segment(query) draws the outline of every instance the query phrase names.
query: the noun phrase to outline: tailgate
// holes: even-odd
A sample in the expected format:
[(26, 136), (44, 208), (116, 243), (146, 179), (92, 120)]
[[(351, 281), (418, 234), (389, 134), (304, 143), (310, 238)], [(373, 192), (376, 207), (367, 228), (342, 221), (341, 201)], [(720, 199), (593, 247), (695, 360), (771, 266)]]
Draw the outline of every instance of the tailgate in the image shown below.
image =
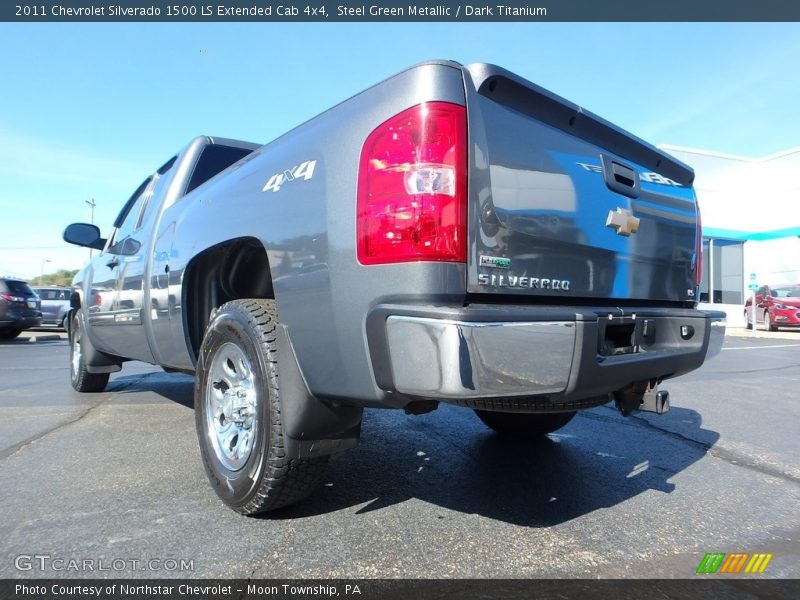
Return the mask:
[(683, 302), (695, 300), (696, 276), (697, 207), (692, 185), (693, 171), (668, 155), (582, 109), (500, 68), (481, 64), (467, 67), (467, 96), (470, 144), (469, 196), (470, 200), (468, 291), (472, 293), (581, 298)]

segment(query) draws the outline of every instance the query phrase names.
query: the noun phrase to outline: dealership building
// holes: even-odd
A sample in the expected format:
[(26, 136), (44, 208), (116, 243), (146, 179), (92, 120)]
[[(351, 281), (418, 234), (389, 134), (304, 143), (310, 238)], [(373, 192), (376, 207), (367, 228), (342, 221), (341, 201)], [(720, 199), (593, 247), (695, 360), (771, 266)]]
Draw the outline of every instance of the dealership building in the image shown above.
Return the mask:
[(800, 284), (800, 178), (800, 147), (762, 158), (750, 158), (721, 154), (708, 151), (663, 145), (659, 147), (695, 169), (695, 189), (701, 209), (703, 228), (703, 277), (701, 287), (701, 307), (723, 310), (728, 314), (730, 326), (744, 326), (743, 304), (751, 286), (760, 285)]

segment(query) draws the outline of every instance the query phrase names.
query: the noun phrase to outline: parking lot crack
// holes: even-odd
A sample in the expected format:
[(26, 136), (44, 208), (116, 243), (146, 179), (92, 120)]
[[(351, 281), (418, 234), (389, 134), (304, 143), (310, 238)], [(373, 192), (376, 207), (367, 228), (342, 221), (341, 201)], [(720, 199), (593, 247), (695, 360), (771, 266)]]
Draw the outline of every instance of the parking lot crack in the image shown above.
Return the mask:
[[(785, 480), (800, 485), (800, 477), (770, 465), (755, 461), (742, 454), (729, 450), (719, 443), (711, 444), (705, 443), (677, 432), (665, 429), (639, 416), (633, 415), (628, 418), (628, 422), (633, 426), (656, 431), (680, 442), (686, 443), (696, 447), (713, 457), (734, 466), (743, 468), (757, 472), (761, 474)], [(599, 420), (613, 420), (619, 423), (619, 420), (600, 415), (588, 413), (583, 416)], [(614, 410), (607, 406), (608, 410)]]
[(0, 452), (0, 460), (4, 460), (12, 456), (41, 439), (66, 427), (80, 421), (106, 401), (109, 397), (105, 397), (94, 403), (81, 413), (75, 417), (67, 421), (63, 422), (23, 440), (1, 451)]
[(85, 410), (73, 418), (58, 424), (23, 440), (1, 451), (0, 452), (0, 460), (4, 460), (12, 456), (41, 439), (51, 434), (59, 431), (82, 420), (100, 406), (113, 397), (115, 393), (125, 390), (138, 383), (153, 373), (147, 373), (130, 381), (125, 382), (104, 394), (96, 401), (88, 406)]

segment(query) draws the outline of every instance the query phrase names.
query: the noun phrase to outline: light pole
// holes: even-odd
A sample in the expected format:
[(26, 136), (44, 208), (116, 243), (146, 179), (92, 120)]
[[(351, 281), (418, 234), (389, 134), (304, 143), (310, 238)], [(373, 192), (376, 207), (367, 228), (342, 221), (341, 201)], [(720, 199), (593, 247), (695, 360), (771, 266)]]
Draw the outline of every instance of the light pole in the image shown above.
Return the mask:
[[(85, 201), (86, 204), (90, 206), (91, 210), (90, 223), (94, 225), (94, 211), (96, 204), (94, 199), (92, 197), (91, 201)], [(93, 255), (93, 251), (90, 247), (89, 252), (89, 257), (91, 261)]]
[(39, 284), (42, 285), (44, 284), (43, 280), (45, 265), (45, 263), (48, 263), (53, 262), (49, 259), (43, 259), (41, 265), (40, 277)]

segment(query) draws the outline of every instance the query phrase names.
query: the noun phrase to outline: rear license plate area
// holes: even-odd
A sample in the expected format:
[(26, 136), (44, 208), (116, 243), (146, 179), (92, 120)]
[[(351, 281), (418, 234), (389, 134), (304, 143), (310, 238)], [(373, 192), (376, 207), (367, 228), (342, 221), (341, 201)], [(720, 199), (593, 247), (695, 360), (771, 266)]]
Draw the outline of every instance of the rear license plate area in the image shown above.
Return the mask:
[(634, 354), (639, 352), (639, 333), (636, 320), (631, 317), (611, 317), (613, 318), (599, 319), (598, 324), (598, 356), (605, 357)]

